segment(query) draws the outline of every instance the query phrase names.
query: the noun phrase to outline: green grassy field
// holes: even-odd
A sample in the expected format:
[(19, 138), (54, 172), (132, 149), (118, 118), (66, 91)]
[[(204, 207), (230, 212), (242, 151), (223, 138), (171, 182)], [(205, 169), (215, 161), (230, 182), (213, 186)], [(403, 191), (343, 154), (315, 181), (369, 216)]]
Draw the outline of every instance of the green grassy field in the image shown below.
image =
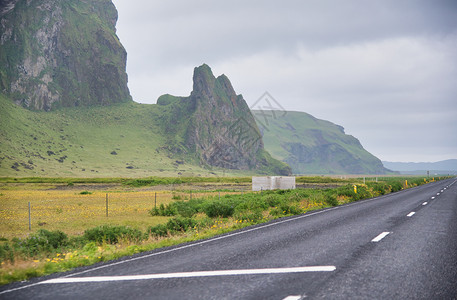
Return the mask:
[(165, 128), (159, 124), (162, 116), (167, 113), (163, 107), (156, 105), (139, 104), (133, 102), (113, 105), (108, 107), (99, 106), (87, 108), (65, 108), (50, 112), (30, 111), (17, 106), (0, 94), (0, 176), (27, 177), (33, 176), (42, 177), (136, 177), (159, 176), (215, 176), (252, 174), (252, 172), (245, 172), (202, 167), (189, 156), (171, 155), (167, 147), (167, 133)]

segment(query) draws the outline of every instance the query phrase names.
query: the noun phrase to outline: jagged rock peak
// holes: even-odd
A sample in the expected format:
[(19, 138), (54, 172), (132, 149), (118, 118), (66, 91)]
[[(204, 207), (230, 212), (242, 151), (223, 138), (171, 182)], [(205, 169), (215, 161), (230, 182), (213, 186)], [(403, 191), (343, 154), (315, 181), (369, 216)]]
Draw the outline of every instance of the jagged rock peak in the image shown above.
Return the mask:
[[(267, 169), (275, 174), (290, 174), (290, 167), (275, 160), (265, 151), (261, 135), (253, 116), (246, 102), (241, 95), (236, 94), (227, 76), (223, 75), (216, 78), (208, 65), (204, 64), (194, 69), (193, 82), (193, 90), (189, 97), (174, 97), (168, 94), (160, 97), (156, 103), (163, 105), (170, 105), (174, 107), (174, 113), (169, 116), (171, 122), (163, 122), (176, 124), (176, 132), (185, 131), (185, 143), (188, 147), (182, 151), (195, 153), (201, 163), (213, 166), (232, 169)], [(176, 140), (174, 149), (179, 149), (179, 144)], [(165, 129), (170, 133), (170, 128)]]

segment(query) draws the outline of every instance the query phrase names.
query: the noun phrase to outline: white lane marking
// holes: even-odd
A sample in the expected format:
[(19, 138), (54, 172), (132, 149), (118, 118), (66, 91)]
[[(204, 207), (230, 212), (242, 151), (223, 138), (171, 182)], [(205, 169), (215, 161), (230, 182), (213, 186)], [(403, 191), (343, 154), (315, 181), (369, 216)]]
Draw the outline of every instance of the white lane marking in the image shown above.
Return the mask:
[(437, 193), (437, 196), (441, 194), (439, 193)]
[(436, 198), (435, 197), (431, 197), (432, 200)]
[(422, 205), (424, 206), (428, 204), (428, 202), (424, 202)]
[(412, 217), (415, 213), (416, 212), (411, 212), (406, 216), (408, 217)]
[(389, 232), (384, 232), (380, 234), (371, 241), (374, 242), (378, 242), (382, 240), (384, 238), (389, 234), (391, 233)]
[(298, 300), (302, 299), (302, 296), (298, 295), (292, 295), (288, 296), (282, 300)]
[(175, 273), (150, 274), (140, 275), (112, 276), (79, 277), (67, 277), (57, 278), (41, 282), (41, 284), (70, 283), (104, 282), (118, 281), (137, 280), (165, 279), (180, 278), (210, 277), (217, 276), (225, 276), (248, 275), (271, 274), (293, 273), (316, 272), (330, 272), (336, 270), (336, 266), (310, 266), (308, 267), (276, 268), (258, 269), (232, 270), (206, 271), (185, 272)]

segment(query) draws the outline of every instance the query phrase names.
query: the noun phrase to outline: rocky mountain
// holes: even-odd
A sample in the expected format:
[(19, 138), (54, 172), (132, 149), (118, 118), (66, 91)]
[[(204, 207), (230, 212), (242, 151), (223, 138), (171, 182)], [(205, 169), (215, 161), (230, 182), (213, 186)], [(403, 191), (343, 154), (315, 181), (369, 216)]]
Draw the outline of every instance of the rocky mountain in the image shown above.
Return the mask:
[(126, 52), (116, 34), (117, 11), (111, 0), (79, 0), (71, 1), (49, 0), (5, 0), (0, 2), (0, 92), (12, 99), (18, 104), (31, 109), (48, 111), (60, 107), (107, 105), (118, 102), (132, 101), (127, 85), (126, 62)]
[(290, 165), (294, 174), (384, 174), (392, 172), (385, 168), (380, 160), (364, 149), (359, 140), (352, 136), (345, 134), (344, 128), (328, 121), (318, 119), (304, 112), (280, 111), (258, 111), (252, 111), (261, 129), (266, 150), (270, 152), (272, 156)]
[(282, 175), (290, 175), (290, 169), (287, 165), (272, 158), (264, 148), (261, 134), (246, 102), (241, 95), (236, 94), (228, 78), (224, 74), (216, 78), (209, 67), (205, 64), (194, 69), (193, 82), (193, 90), (189, 97), (175, 97), (167, 94), (160, 97), (156, 103), (161, 106), (166, 106), (169, 113), (162, 116), (165, 130), (169, 135), (170, 131), (175, 132), (167, 143), (178, 153), (189, 153), (194, 155), (200, 163), (228, 169), (253, 170), (268, 170), (275, 174)]

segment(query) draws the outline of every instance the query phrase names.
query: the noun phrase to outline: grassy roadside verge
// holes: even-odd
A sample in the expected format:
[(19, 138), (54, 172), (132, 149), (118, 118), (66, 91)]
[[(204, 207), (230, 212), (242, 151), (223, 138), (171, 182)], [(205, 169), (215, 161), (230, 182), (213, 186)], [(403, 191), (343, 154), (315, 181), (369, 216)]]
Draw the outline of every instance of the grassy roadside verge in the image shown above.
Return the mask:
[(259, 193), (228, 194), (221, 197), (197, 198), (187, 201), (179, 200), (163, 205), (149, 211), (150, 217), (166, 217), (163, 223), (151, 226), (145, 230), (124, 226), (104, 225), (86, 229), (83, 235), (69, 236), (59, 231), (40, 230), (24, 239), (13, 238), (0, 240), (0, 284), (6, 284), (11, 282), (68, 270), (76, 267), (90, 265), (98, 262), (111, 260), (124, 256), (159, 248), (202, 239), (286, 216), (297, 215), (310, 211), (378, 196), (427, 183), (431, 180), (420, 178), (384, 178), (382, 181), (341, 185), (337, 188), (321, 189), (278, 190)]

